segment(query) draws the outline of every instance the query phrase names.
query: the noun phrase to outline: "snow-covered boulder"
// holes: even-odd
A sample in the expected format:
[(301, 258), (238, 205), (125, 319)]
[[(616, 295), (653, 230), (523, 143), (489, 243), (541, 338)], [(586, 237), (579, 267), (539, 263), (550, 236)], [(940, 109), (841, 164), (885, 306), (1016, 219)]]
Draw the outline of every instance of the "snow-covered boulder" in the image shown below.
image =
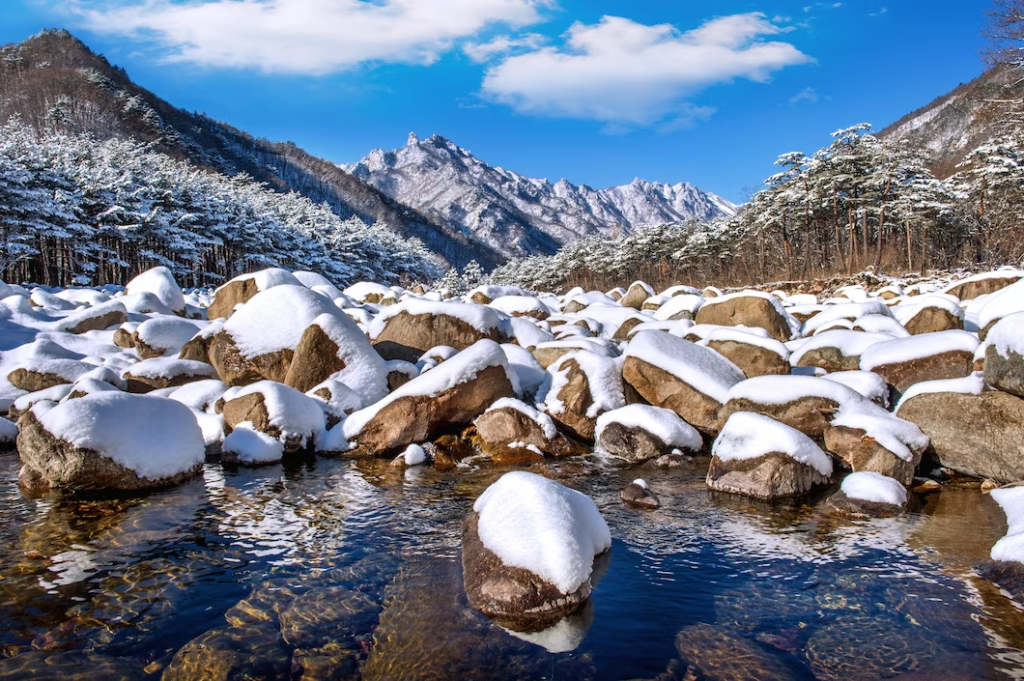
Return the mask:
[(159, 266), (139, 274), (128, 283), (125, 289), (126, 295), (134, 295), (142, 293), (148, 293), (153, 295), (158, 299), (169, 309), (176, 314), (184, 314), (186, 307), (184, 296), (171, 271), (166, 266)]
[(643, 479), (635, 480), (620, 491), (620, 498), (626, 506), (634, 508), (651, 509), (655, 509), (660, 507), (660, 501), (658, 498)]
[(755, 291), (744, 291), (739, 293), (721, 296), (706, 301), (697, 312), (695, 320), (698, 324), (711, 324), (725, 326), (738, 326), (755, 327), (765, 329), (772, 338), (781, 342), (786, 342), (798, 335), (800, 328), (799, 322), (789, 315), (780, 301), (775, 296)]
[(801, 432), (768, 417), (753, 413), (739, 412), (730, 417), (713, 445), (711, 462), (706, 481), (710, 489), (769, 500), (799, 496), (807, 493), (817, 486), (827, 484), (832, 474), (832, 461), (828, 454), (821, 450), (815, 442)]
[(916, 335), (951, 330), (964, 330), (964, 312), (956, 300), (951, 297), (937, 294), (912, 298), (911, 302), (907, 302), (893, 308), (893, 313), (897, 321), (902, 324), (909, 334)]
[(369, 336), (376, 351), (387, 360), (399, 359), (414, 362), (430, 349), (439, 346), (449, 346), (462, 351), (482, 339), (505, 342), (512, 338), (512, 328), (505, 316), (492, 308), (482, 305), (447, 302), (434, 302), (412, 299), (390, 307), (375, 318), (369, 329)]
[[(975, 376), (957, 381), (936, 381), (938, 391), (907, 393), (897, 408), (896, 415), (915, 424), (929, 437), (934, 454), (942, 466), (966, 475), (994, 480), (1003, 483), (1024, 480), (1024, 400), (1008, 393), (997, 391), (984, 392), (983, 382)], [(926, 383), (917, 385), (915, 389), (931, 387)]]
[(390, 290), (387, 286), (374, 282), (357, 282), (344, 290), (344, 294), (350, 298), (360, 303), (365, 303), (378, 304), (386, 298), (394, 296), (394, 292)]
[(585, 448), (569, 440), (559, 433), (551, 417), (515, 398), (504, 398), (495, 402), (474, 422), (481, 450), (496, 462), (509, 463), (541, 460), (546, 456), (564, 456), (585, 453)]
[(37, 356), (20, 363), (18, 367), (7, 374), (7, 380), (18, 389), (28, 392), (35, 392), (59, 385), (72, 383), (96, 367), (74, 359), (63, 359)]
[(943, 292), (965, 301), (997, 292), (1017, 282), (1024, 276), (1024, 272), (1017, 270), (996, 270), (972, 276), (948, 286)]
[(259, 293), (281, 285), (302, 286), (302, 283), (286, 270), (278, 268), (269, 268), (258, 272), (244, 274), (234, 278), (218, 288), (207, 310), (208, 319), (227, 318), (232, 316), (233, 312), (238, 305), (246, 303)]
[(515, 342), (521, 347), (527, 350), (532, 350), (540, 344), (546, 342), (554, 340), (554, 335), (547, 329), (527, 318), (522, 318), (514, 317), (509, 320)]
[(468, 425), (498, 399), (514, 396), (517, 392), (516, 379), (500, 346), (493, 341), (484, 339), (478, 342), (432, 370), (413, 379), (373, 405), (355, 412), (328, 432), (317, 450), (327, 453), (337, 453), (352, 456), (372, 456), (399, 452), (410, 444), (426, 442), (438, 431), (460, 425)]
[(128, 393), (147, 393), (151, 391), (181, 386), (193, 382), (217, 378), (217, 372), (211, 365), (201, 362), (160, 357), (141, 361), (128, 367), (122, 374), (122, 378), (126, 381)]
[(786, 375), (790, 373), (790, 352), (784, 344), (776, 340), (749, 333), (737, 328), (721, 328), (715, 330), (706, 336), (702, 344), (714, 350), (739, 367), (747, 378), (768, 375)]
[(226, 463), (247, 466), (259, 466), (280, 463), (285, 453), (285, 443), (279, 438), (260, 430), (251, 422), (236, 423), (231, 433), (225, 437), (221, 446), (222, 460)]
[(529, 317), (541, 321), (547, 319), (551, 314), (551, 310), (541, 301), (537, 298), (524, 295), (516, 295), (514, 296), (502, 296), (490, 301), (489, 306), (511, 317)]
[(986, 339), (984, 369), (985, 383), (994, 388), (1024, 398), (1024, 312), (1006, 316), (994, 324)]
[(852, 323), (867, 315), (881, 315), (891, 318), (892, 314), (884, 301), (875, 299), (860, 303), (844, 303), (828, 306), (803, 323), (803, 335), (808, 336), (816, 334), (837, 321), (844, 320)]
[(546, 369), (557, 362), (565, 355), (575, 351), (584, 350), (610, 358), (617, 357), (620, 353), (615, 345), (604, 339), (596, 339), (578, 338), (570, 340), (554, 340), (539, 343), (531, 352), (542, 367)]
[(965, 331), (951, 330), (902, 338), (876, 344), (865, 350), (861, 356), (860, 369), (877, 373), (899, 392), (904, 392), (914, 384), (926, 381), (959, 378), (969, 376), (973, 372), (974, 355), (979, 343), (975, 335)]
[(982, 569), (983, 576), (998, 585), (1007, 592), (1019, 603), (1024, 604), (1024, 485), (1016, 484), (993, 490), (990, 495), (999, 504), (1006, 516), (1008, 528), (1005, 536), (998, 540), (991, 550), (991, 558), (995, 561)]
[(188, 480), (200, 474), (205, 456), (205, 446), (202, 432), (191, 410), (175, 400), (116, 392), (102, 392), (54, 405), (41, 403), (22, 416), (19, 425), (18, 448), (23, 464), (21, 479), (31, 489), (59, 488), (75, 492), (131, 492), (168, 487)]
[(733, 386), (728, 392), (720, 416), (723, 421), (735, 413), (752, 412), (771, 417), (813, 438), (820, 438), (829, 427), (831, 419), (844, 403), (864, 401), (862, 397), (852, 389), (838, 383), (814, 377), (793, 375), (789, 376), (765, 376), (749, 379)]
[(836, 382), (850, 388), (869, 400), (886, 409), (890, 407), (890, 390), (888, 384), (879, 376), (875, 373), (857, 370), (828, 373), (820, 378)]
[(307, 392), (331, 377), (343, 382), (363, 398), (363, 407), (384, 398), (388, 392), (387, 371), (386, 363), (374, 349), (355, 323), (344, 314), (323, 314), (314, 319), (304, 332), (297, 346), (284, 383), (301, 392)]
[(844, 478), (839, 491), (832, 495), (826, 503), (832, 509), (842, 514), (860, 518), (873, 517), (887, 517), (901, 514), (906, 509), (909, 499), (906, 487), (895, 479), (875, 472), (855, 472)]
[(58, 322), (54, 326), (54, 330), (68, 332), (74, 334), (82, 334), (90, 331), (107, 329), (113, 326), (118, 326), (128, 321), (128, 311), (124, 304), (116, 300), (112, 300), (71, 314)]
[(1024, 311), (1024, 281), (1019, 281), (996, 292), (984, 299), (984, 303), (977, 310), (977, 326), (979, 330), (979, 337), (983, 340), (987, 339), (987, 334), (997, 321), (1009, 315)]
[(183, 346), (195, 336), (201, 329), (196, 323), (174, 317), (156, 317), (143, 322), (136, 327), (132, 335), (133, 346), (141, 359), (148, 359), (162, 356), (172, 350), (177, 355)]
[(281, 284), (258, 293), (224, 323), (222, 330), (214, 336), (209, 353), (211, 364), (216, 368), (221, 380), (230, 385), (247, 385), (263, 379), (283, 382), (287, 376), (295, 351), (308, 327), (322, 314), (342, 315), (341, 311), (328, 299), (300, 285)]
[(699, 432), (683, 420), (672, 410), (646, 405), (634, 404), (607, 412), (598, 417), (596, 432), (596, 449), (603, 453), (633, 463), (640, 463), (679, 451), (699, 451), (703, 446), (703, 440)]
[(830, 426), (824, 433), (825, 448), (840, 458), (855, 472), (876, 472), (895, 479), (909, 487), (923, 455), (930, 443), (929, 439), (917, 425), (894, 415), (870, 401), (847, 400), (832, 418)]
[(819, 333), (801, 343), (798, 349), (791, 354), (790, 361), (794, 367), (817, 367), (829, 372), (851, 371), (859, 369), (861, 356), (866, 350), (874, 345), (896, 339), (893, 335), (877, 333), (867, 333), (858, 331), (837, 329)]
[(507, 298), (523, 296), (528, 296), (529, 294), (521, 288), (513, 286), (483, 285), (475, 288), (467, 294), (467, 299), (477, 304), (487, 305), (503, 297)]
[(619, 305), (637, 310), (642, 309), (643, 304), (646, 300), (655, 295), (654, 289), (646, 283), (641, 281), (636, 281), (631, 284), (626, 293), (618, 302)]
[(284, 452), (291, 453), (310, 447), (325, 428), (324, 411), (315, 399), (285, 385), (271, 381), (261, 381), (243, 388), (233, 388), (225, 393), (222, 411), (226, 426), (232, 430), (246, 423), (248, 428), (277, 439), (282, 443)]
[(462, 557), (465, 589), (471, 606), (504, 624), (523, 624), (554, 621), (579, 609), (590, 595), (594, 558), (611, 548), (610, 532), (595, 503), (588, 497), (539, 475), (518, 471), (505, 474), (476, 500), (473, 511), (462, 525)]
[(716, 433), (719, 427), (718, 415), (730, 388), (745, 378), (741, 370), (734, 364), (716, 352), (663, 332), (645, 330), (635, 335), (626, 348), (622, 377), (650, 404), (672, 410), (688, 423), (706, 433)]
[(682, 293), (671, 297), (654, 312), (654, 318), (659, 321), (667, 321), (694, 320), (697, 313), (704, 303), (704, 299), (698, 295)]
[(217, 319), (208, 324), (197, 333), (181, 347), (178, 355), (180, 359), (184, 359), (211, 363), (210, 358), (210, 351), (213, 345), (215, 336), (221, 331), (225, 320), (223, 319)]
[(580, 350), (564, 355), (547, 369), (551, 380), (544, 401), (544, 409), (561, 427), (585, 442), (594, 442), (597, 419), (602, 413), (625, 406), (626, 402), (620, 363), (614, 359), (584, 350)]

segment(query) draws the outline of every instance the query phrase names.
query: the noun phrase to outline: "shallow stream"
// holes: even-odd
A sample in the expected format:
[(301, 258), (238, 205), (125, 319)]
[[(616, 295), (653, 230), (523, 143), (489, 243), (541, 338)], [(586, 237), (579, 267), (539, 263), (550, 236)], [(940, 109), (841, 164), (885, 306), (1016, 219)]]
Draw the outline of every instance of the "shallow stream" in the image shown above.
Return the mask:
[[(477, 496), (506, 470), (484, 463), (446, 472), (422, 467), (404, 471), (381, 463), (314, 459), (284, 467), (230, 470), (208, 463), (202, 478), (174, 490), (122, 501), (71, 501), (58, 497), (26, 498), (16, 485), (17, 457), (0, 456), (0, 650), (0, 678), (160, 678), (569, 679), (1024, 679), (1024, 613), (974, 571), (1007, 527), (995, 502), (976, 489), (947, 487), (925, 499), (918, 511), (896, 519), (853, 521), (830, 516), (818, 504), (770, 506), (706, 490), (706, 458), (676, 469), (618, 468), (594, 459), (564, 460), (534, 468), (595, 498), (615, 538), (609, 558), (598, 566), (591, 606), (545, 633), (510, 633), (468, 607), (461, 582), (460, 524)], [(617, 498), (620, 489), (635, 477), (644, 476), (663, 504), (656, 512), (628, 510)]]

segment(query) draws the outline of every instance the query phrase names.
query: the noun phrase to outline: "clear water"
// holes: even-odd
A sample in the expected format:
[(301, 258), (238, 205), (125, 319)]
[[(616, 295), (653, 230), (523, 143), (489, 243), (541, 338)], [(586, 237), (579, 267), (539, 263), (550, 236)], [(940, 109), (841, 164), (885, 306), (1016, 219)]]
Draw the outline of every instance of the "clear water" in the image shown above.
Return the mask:
[[(230, 470), (208, 463), (203, 478), (173, 490), (132, 500), (88, 502), (24, 497), (16, 485), (17, 458), (3, 454), (0, 464), (0, 642), (0, 678), (307, 678), (426, 679), (885, 679), (995, 679), (1024, 677), (1024, 613), (974, 571), (1006, 528), (999, 507), (976, 489), (946, 488), (904, 518), (867, 521), (839, 520), (815, 504), (770, 506), (708, 491), (702, 482), (707, 460), (671, 470), (613, 468), (595, 461), (566, 460), (535, 468), (594, 497), (611, 528), (615, 543), (586, 610), (549, 633), (512, 635), (467, 606), (461, 582), (460, 524), (478, 494), (506, 470), (485, 464), (446, 472), (425, 468), (400, 471), (384, 463), (315, 459), (288, 467)], [(618, 490), (642, 474), (663, 502), (655, 512), (629, 511), (618, 500)]]

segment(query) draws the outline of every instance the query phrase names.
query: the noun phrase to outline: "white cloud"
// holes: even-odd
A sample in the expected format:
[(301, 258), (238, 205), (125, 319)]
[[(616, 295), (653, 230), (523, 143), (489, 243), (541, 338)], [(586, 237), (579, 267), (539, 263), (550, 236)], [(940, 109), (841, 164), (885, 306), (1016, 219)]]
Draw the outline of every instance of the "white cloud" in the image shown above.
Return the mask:
[(548, 47), (508, 58), (488, 70), (483, 83), (483, 95), (524, 113), (599, 120), (613, 124), (649, 125), (672, 119), (693, 120), (695, 108), (685, 99), (708, 86), (741, 78), (764, 82), (779, 68), (814, 61), (789, 43), (761, 41), (761, 36), (776, 35), (792, 29), (769, 22), (761, 12), (720, 17), (684, 34), (671, 25), (643, 25), (624, 18), (606, 16), (596, 25), (575, 24), (568, 30), (564, 49)]
[(468, 38), (497, 23), (519, 28), (540, 21), (540, 9), (552, 5), (553, 0), (299, 0), (198, 0), (182, 4), (171, 0), (132, 0), (132, 4), (111, 9), (91, 9), (93, 0), (73, 1), (72, 8), (92, 31), (137, 37), (152, 37), (170, 51), (169, 60), (221, 67), (257, 68), (269, 72), (323, 74), (345, 70), (365, 62), (431, 64), (458, 41)]
[(471, 43), (464, 45), (463, 51), (471, 60), (477, 63), (484, 63), (498, 56), (509, 54), (514, 51), (534, 49), (540, 47), (547, 39), (541, 34), (531, 33), (515, 39), (508, 36), (500, 36), (486, 43)]
[(804, 102), (812, 104), (819, 102), (819, 95), (813, 87), (808, 87), (798, 93), (789, 100), (791, 105), (795, 105)]

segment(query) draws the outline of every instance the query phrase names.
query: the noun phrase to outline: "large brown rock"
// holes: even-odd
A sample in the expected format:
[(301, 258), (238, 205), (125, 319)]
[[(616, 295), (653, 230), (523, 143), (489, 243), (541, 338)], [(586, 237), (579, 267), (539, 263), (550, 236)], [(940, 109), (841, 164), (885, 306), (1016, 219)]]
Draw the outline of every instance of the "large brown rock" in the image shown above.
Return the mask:
[(498, 463), (516, 463), (541, 460), (546, 456), (559, 457), (586, 453), (586, 448), (557, 432), (553, 423), (548, 415), (541, 413), (522, 403), (517, 406), (503, 406), (500, 402), (476, 419), (475, 423), (480, 449)]
[(291, 670), (291, 658), (277, 625), (269, 624), (253, 624), (240, 627), (221, 627), (209, 630), (184, 645), (174, 656), (162, 676), (163, 681), (193, 681), (199, 679), (207, 681), (234, 681), (289, 678)]
[(284, 382), (288, 374), (294, 354), (293, 350), (288, 348), (250, 358), (244, 356), (238, 348), (233, 338), (228, 333), (221, 331), (212, 338), (209, 344), (209, 360), (224, 383), (231, 386), (242, 386), (251, 384), (263, 379)]
[(479, 514), (471, 513), (464, 522), (462, 528), (462, 556), (465, 590), (472, 607), (505, 625), (553, 622), (582, 608), (591, 591), (591, 582), (585, 581), (574, 592), (566, 594), (529, 570), (504, 564), (499, 557), (484, 545), (478, 534)]
[(95, 330), (103, 330), (126, 323), (128, 319), (126, 306), (117, 301), (110, 301), (71, 315), (62, 320), (57, 326), (58, 330), (76, 334), (80, 334)]
[[(201, 473), (205, 454), (202, 432), (188, 408), (172, 400), (135, 396), (117, 392), (87, 396), (54, 406), (51, 411), (51, 418), (57, 418), (66, 423), (86, 423), (103, 435), (95, 449), (77, 446), (51, 433), (31, 409), (20, 416), (17, 444), (23, 466), (20, 477), (23, 486), (33, 491), (55, 488), (78, 493), (112, 493), (137, 492), (171, 487), (196, 477)], [(146, 477), (114, 459), (103, 447), (117, 449), (133, 442), (116, 443), (120, 418), (152, 422), (152, 433), (164, 446), (169, 441), (175, 443), (174, 460), (167, 465), (156, 464), (160, 470), (169, 472)]]
[(964, 328), (962, 320), (945, 309), (937, 306), (926, 306), (903, 324), (910, 335), (915, 335), (952, 330), (960, 330)]
[(917, 383), (934, 380), (961, 378), (968, 376), (973, 372), (975, 352), (978, 344), (977, 338), (966, 332), (953, 330), (904, 338), (873, 345), (862, 354), (860, 368), (878, 374), (900, 393)]
[(307, 392), (331, 377), (346, 382), (369, 403), (382, 399), (388, 392), (387, 364), (373, 348), (356, 324), (343, 315), (323, 315), (315, 320), (304, 332), (297, 346), (284, 383), (300, 392)]
[(1024, 356), (1019, 351), (1024, 340), (1024, 314), (1014, 314), (1001, 319), (993, 328), (988, 340), (983, 366), (985, 383), (994, 388), (1024, 398)]
[[(580, 440), (589, 443), (594, 441), (597, 419), (601, 412), (625, 406), (625, 392), (622, 388), (622, 379), (614, 360), (584, 350), (565, 356), (549, 368), (549, 372), (555, 374), (557, 382), (561, 376), (560, 386), (557, 391), (553, 389), (549, 392), (545, 401), (545, 410), (559, 426)], [(607, 393), (607, 400), (596, 409), (592, 382), (600, 382)]]
[(809, 395), (777, 404), (760, 402), (746, 397), (730, 398), (720, 411), (719, 420), (724, 423), (733, 414), (741, 412), (750, 412), (768, 416), (813, 438), (821, 438), (830, 425), (830, 420), (838, 411), (841, 405), (836, 400), (820, 395)]
[(710, 396), (697, 390), (670, 373), (635, 357), (627, 357), (623, 370), (623, 377), (642, 397), (652, 405), (670, 409), (675, 412), (688, 423), (706, 433), (716, 433), (720, 427), (719, 414), (722, 404)]
[(191, 383), (218, 377), (216, 371), (207, 363), (169, 358), (155, 358), (140, 362), (128, 368), (123, 375), (129, 393), (141, 394), (171, 387), (177, 387)]
[(649, 298), (654, 295), (654, 290), (648, 284), (638, 281), (631, 285), (624, 296), (619, 301), (620, 306), (641, 310), (644, 302)]
[(767, 330), (771, 337), (782, 342), (788, 341), (793, 337), (793, 332), (785, 315), (779, 312), (777, 308), (778, 303), (767, 296), (754, 293), (740, 293), (716, 298), (707, 301), (697, 312), (695, 320), (697, 324), (707, 324), (725, 326), (737, 326), (758, 327)]
[(22, 366), (9, 373), (6, 379), (16, 388), (31, 393), (47, 389), (59, 385), (73, 383), (84, 374), (96, 367), (75, 360), (63, 359), (50, 359), (36, 358), (27, 362)]
[[(507, 361), (499, 345), (490, 341), (482, 341), (419, 377), (414, 379), (376, 405), (354, 413), (343, 426), (359, 425), (358, 432), (348, 433), (358, 446), (345, 455), (353, 457), (395, 454), (411, 444), (425, 442), (443, 431), (450, 431), (457, 426), (470, 424), (498, 399), (515, 396), (509, 376)], [(436, 386), (448, 374), (459, 382), (438, 393)]]
[(717, 339), (713, 338), (706, 343), (708, 347), (718, 352), (739, 367), (747, 378), (768, 375), (786, 375), (790, 373), (791, 367), (788, 358), (788, 353), (770, 349), (756, 344), (733, 339)]
[(949, 288), (944, 292), (966, 301), (984, 295), (994, 293), (1020, 280), (1020, 275), (1008, 272), (1006, 276), (991, 276), (983, 278), (971, 278)]
[(902, 403), (897, 412), (898, 416), (915, 424), (931, 439), (931, 450), (942, 465), (963, 474), (980, 478), (987, 478), (1003, 483), (1024, 480), (1024, 400), (1004, 392), (992, 391), (978, 395), (957, 393), (927, 393), (914, 396)]
[[(448, 346), (460, 351), (485, 338), (498, 342), (508, 342), (509, 338), (503, 331), (495, 311), (489, 307), (478, 306), (492, 323), (488, 331), (483, 331), (456, 316), (440, 313), (411, 314), (410, 310), (404, 309), (386, 319), (383, 329), (371, 339), (374, 347), (385, 360), (403, 360), (415, 363), (427, 351), (438, 346)], [(439, 305), (465, 306), (453, 302)]]
[(210, 320), (230, 317), (237, 305), (246, 303), (260, 292), (256, 279), (249, 278), (247, 279), (233, 280), (218, 288), (207, 309), (207, 316)]
[(699, 668), (699, 676), (687, 677), (706, 679), (710, 681), (752, 681), (756, 680), (791, 681), (807, 678), (808, 674), (803, 670), (788, 662), (780, 653), (757, 642), (739, 636), (722, 627), (702, 623), (685, 627), (676, 635), (675, 646), (684, 661)]
[(763, 500), (771, 500), (795, 497), (811, 492), (815, 486), (828, 484), (829, 479), (810, 466), (799, 463), (785, 453), (779, 452), (773, 452), (751, 459), (724, 461), (716, 457), (712, 458), (706, 480), (708, 487), (714, 490), (747, 496)]
[(864, 429), (841, 426), (831, 426), (824, 431), (824, 438), (826, 449), (839, 457), (855, 472), (876, 472), (897, 480), (905, 486), (911, 485), (917, 466), (920, 462), (924, 449), (912, 452), (913, 458), (908, 461), (882, 446), (875, 438), (869, 437)]
[(294, 354), (284, 381), (285, 384), (301, 392), (306, 392), (314, 388), (333, 374), (346, 368), (344, 360), (339, 357), (339, 347), (320, 326), (311, 325), (304, 333)]

